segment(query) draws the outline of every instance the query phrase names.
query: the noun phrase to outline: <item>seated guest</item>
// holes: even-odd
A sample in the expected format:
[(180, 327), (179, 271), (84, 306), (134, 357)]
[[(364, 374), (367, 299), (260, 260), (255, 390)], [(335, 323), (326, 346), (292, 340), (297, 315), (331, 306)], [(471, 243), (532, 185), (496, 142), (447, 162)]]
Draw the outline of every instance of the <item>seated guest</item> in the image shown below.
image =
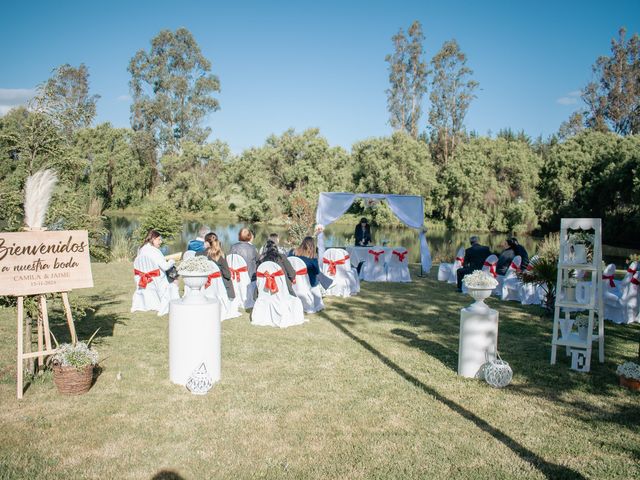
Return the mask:
[(195, 253), (201, 252), (205, 250), (205, 246), (204, 244), (205, 240), (204, 238), (207, 233), (209, 233), (210, 227), (202, 225), (198, 232), (198, 237), (195, 239), (188, 242), (187, 250), (191, 250), (197, 252)]
[(359, 224), (355, 228), (355, 234), (354, 232), (356, 246), (367, 246), (372, 242), (371, 231), (370, 226), (366, 218), (362, 218)]
[[(275, 243), (278, 248), (278, 251), (283, 255), (287, 256), (287, 251), (279, 245), (279, 235), (276, 233), (270, 233), (268, 237), (268, 241), (271, 241)], [(266, 242), (265, 245), (261, 247), (259, 254), (261, 255), (265, 253), (266, 247)]]
[(258, 261), (258, 265), (264, 262), (269, 261), (276, 263), (280, 266), (285, 274), (286, 281), (288, 290), (291, 295), (296, 296), (292, 286), (292, 282), (296, 276), (296, 271), (286, 257), (279, 252), (277, 245), (273, 241), (269, 240), (265, 246), (265, 252), (260, 257)]
[(525, 248), (520, 245), (515, 237), (509, 237), (506, 241), (506, 247), (499, 256), (496, 268), (497, 275), (505, 275), (515, 256), (521, 256), (522, 261), (521, 268), (526, 268), (529, 262), (528, 254)]
[(294, 249), (291, 256), (295, 256), (301, 259), (305, 263), (310, 285), (312, 288), (318, 285), (317, 277), (320, 272), (318, 261), (316, 257), (316, 251), (314, 241), (312, 237), (305, 237), (298, 248)]
[(471, 246), (465, 250), (465, 254), (464, 258), (463, 267), (457, 270), (457, 288), (460, 293), (462, 290), (462, 281), (465, 275), (469, 274), (477, 270), (481, 270), (486, 259), (491, 253), (490, 249), (486, 246), (481, 245), (477, 236), (472, 236), (470, 239)]
[(217, 235), (213, 231), (204, 236), (205, 250), (197, 253), (195, 256), (206, 255), (208, 259), (216, 263), (220, 271), (227, 294), (229, 299), (235, 299), (235, 293), (228, 264)]
[(253, 234), (250, 229), (243, 227), (239, 233), (239, 242), (232, 246), (229, 253), (240, 255), (246, 262), (248, 269), (248, 273), (251, 280), (255, 281), (255, 276), (257, 267), (258, 253), (256, 247), (250, 242), (254, 239)]

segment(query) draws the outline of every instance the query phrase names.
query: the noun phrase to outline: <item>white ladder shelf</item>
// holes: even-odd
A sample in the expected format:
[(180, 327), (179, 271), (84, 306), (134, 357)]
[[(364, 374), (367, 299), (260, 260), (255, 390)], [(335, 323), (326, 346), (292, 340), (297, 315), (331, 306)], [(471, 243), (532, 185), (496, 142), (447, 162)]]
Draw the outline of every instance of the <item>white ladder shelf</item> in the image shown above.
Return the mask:
[[(567, 218), (561, 220), (560, 239), (560, 249), (556, 289), (556, 300), (554, 314), (551, 359), (551, 364), (556, 364), (557, 346), (566, 346), (568, 355), (571, 348), (584, 351), (586, 366), (582, 371), (589, 371), (593, 342), (598, 340), (599, 360), (600, 364), (604, 362), (604, 324), (602, 292), (602, 267), (601, 218)], [(571, 272), (578, 270), (590, 272), (591, 276), (588, 301), (584, 303), (567, 299), (566, 290), (563, 284), (569, 280)], [(593, 230), (594, 234), (592, 245), (592, 261), (588, 262), (586, 258), (574, 258), (570, 243), (569, 230), (576, 231), (580, 230), (584, 231)], [(561, 337), (560, 320), (571, 321), (571, 315), (577, 310), (588, 310), (588, 327), (586, 339), (581, 338), (576, 332)], [(597, 321), (597, 334), (593, 334), (593, 328)]]

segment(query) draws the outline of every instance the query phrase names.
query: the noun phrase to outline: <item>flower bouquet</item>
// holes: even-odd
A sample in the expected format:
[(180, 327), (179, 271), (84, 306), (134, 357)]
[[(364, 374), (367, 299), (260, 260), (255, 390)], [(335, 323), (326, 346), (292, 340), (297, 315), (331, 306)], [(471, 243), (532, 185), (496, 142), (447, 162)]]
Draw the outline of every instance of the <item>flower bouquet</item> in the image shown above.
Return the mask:
[(476, 301), (468, 308), (473, 311), (482, 312), (486, 312), (489, 308), (483, 301), (490, 296), (493, 290), (498, 284), (497, 280), (487, 273), (480, 270), (477, 270), (472, 273), (467, 275), (463, 278), (463, 282), (467, 290), (467, 293)]
[(188, 259), (184, 260), (178, 265), (177, 269), (180, 276), (206, 276), (215, 271), (215, 264), (205, 256), (195, 256)]
[(640, 390), (640, 365), (633, 362), (626, 362), (617, 367), (616, 373), (618, 374), (619, 378), (620, 385), (630, 389), (631, 390), (636, 391)]

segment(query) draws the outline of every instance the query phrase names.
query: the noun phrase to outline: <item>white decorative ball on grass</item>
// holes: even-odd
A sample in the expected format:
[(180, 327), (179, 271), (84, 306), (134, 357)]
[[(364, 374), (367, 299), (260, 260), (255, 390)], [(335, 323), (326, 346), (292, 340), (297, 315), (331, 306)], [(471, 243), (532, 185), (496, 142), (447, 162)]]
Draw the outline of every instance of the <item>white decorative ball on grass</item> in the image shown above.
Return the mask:
[(502, 388), (506, 386), (511, 382), (513, 374), (512, 370), (508, 363), (500, 359), (499, 359), (488, 362), (484, 367), (484, 373), (486, 382), (493, 387), (498, 388)]

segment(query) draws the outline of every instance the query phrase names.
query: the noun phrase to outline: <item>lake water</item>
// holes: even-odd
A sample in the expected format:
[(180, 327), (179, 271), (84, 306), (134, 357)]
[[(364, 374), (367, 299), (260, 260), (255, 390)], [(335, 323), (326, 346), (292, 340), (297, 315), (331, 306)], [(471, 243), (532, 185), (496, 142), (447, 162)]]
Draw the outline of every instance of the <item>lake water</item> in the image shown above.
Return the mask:
[[(262, 224), (251, 225), (241, 222), (234, 222), (228, 219), (217, 219), (206, 222), (212, 231), (216, 233), (222, 242), (224, 251), (228, 252), (230, 246), (237, 242), (239, 230), (247, 225), (254, 230), (256, 238), (254, 243), (258, 248), (265, 243), (269, 233), (279, 233), (281, 243), (288, 247), (286, 226), (274, 226)], [(435, 263), (443, 259), (451, 262), (459, 246), (468, 246), (470, 233), (441, 230), (427, 231), (427, 240)], [(410, 263), (418, 263), (420, 259), (418, 234), (415, 230), (408, 228), (372, 228), (373, 241), (377, 245), (402, 246), (409, 250)], [(355, 225), (334, 224), (325, 229), (325, 247), (353, 245)], [(188, 242), (196, 237), (203, 222), (186, 221), (179, 236), (165, 243), (165, 253), (185, 252)], [(119, 230), (131, 233), (138, 227), (138, 221), (135, 217), (125, 216), (110, 216), (107, 221), (107, 226), (111, 232)], [(481, 243), (489, 246), (493, 252), (502, 252), (506, 234), (477, 233)], [(520, 243), (530, 252), (535, 252), (538, 239), (528, 236), (518, 236)]]

